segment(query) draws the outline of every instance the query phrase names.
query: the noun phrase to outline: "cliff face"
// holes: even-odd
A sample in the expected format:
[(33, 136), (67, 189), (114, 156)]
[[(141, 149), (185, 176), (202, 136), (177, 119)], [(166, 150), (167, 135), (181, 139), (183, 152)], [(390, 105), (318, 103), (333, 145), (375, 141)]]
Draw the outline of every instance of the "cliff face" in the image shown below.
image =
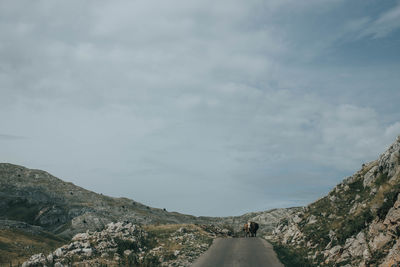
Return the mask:
[(292, 216), (282, 219), (269, 238), (295, 253), (303, 255), (311, 263), (316, 265), (337, 266), (389, 266), (400, 263), (400, 136), (378, 160), (363, 165), (359, 171), (336, 186), (329, 194), (304, 208)]

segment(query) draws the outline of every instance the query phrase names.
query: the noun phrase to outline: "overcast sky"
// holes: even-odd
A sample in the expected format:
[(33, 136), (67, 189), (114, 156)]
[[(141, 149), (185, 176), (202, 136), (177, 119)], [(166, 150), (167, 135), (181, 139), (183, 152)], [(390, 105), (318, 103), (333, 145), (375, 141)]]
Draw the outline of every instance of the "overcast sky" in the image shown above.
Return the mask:
[(8, 1), (0, 0), (0, 161), (45, 170), (60, 178), (99, 193), (128, 197), (151, 206), (197, 215), (237, 215), (251, 211), (308, 204), (326, 193), (336, 184), (359, 169), (362, 163), (376, 159), (400, 133), (400, 2), (371, 0), (246, 0), (90, 1)]

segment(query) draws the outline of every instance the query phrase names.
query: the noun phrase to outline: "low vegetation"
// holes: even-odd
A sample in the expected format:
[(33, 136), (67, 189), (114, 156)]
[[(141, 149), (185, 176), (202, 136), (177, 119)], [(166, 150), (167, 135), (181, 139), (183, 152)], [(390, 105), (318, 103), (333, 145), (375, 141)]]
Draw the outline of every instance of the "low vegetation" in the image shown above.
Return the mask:
[(223, 237), (232, 234), (229, 229), (223, 229), (216, 226), (207, 225), (181, 224), (170, 224), (166, 225), (162, 224), (140, 226), (128, 222), (109, 223), (104, 230), (84, 233), (80, 233), (74, 236), (70, 242), (47, 254), (39, 254), (33, 255), (24, 265), (33, 267), (45, 265), (53, 265), (58, 262), (64, 265), (73, 266), (97, 266), (101, 265), (114, 266), (188, 266), (204, 252), (208, 249), (215, 237)]
[(308, 259), (307, 261), (307, 252), (305, 251), (294, 250), (286, 246), (284, 246), (280, 244), (274, 244), (274, 251), (276, 252), (279, 259), (285, 266), (286, 267), (312, 267), (317, 266), (312, 264)]
[(297, 262), (297, 257), (292, 255), (301, 255), (301, 259), (306, 259), (316, 265), (333, 266), (390, 266), (394, 263), (400, 262), (400, 211), (400, 136), (393, 145), (375, 161), (363, 165), (359, 171), (339, 184), (326, 196), (310, 204), (302, 210), (280, 222), (271, 238), (277, 242), (277, 251), (284, 262), (291, 266), (289, 261), (295, 261), (294, 266), (303, 266), (301, 261)]
[(33, 254), (41, 252), (47, 253), (66, 243), (68, 241), (50, 234), (42, 232), (39, 234), (28, 233), (21, 230), (9, 229), (0, 229), (0, 266), (6, 266), (22, 264), (27, 258)]

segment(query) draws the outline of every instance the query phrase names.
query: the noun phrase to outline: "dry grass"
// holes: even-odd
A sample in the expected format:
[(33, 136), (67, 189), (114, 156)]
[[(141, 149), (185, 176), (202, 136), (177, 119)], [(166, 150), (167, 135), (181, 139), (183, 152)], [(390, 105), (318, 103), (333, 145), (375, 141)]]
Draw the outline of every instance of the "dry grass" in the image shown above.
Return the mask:
[(143, 229), (149, 233), (152, 237), (156, 239), (155, 243), (159, 246), (160, 245), (162, 246), (166, 253), (172, 253), (176, 250), (180, 250), (184, 249), (183, 245), (176, 240), (171, 239), (171, 235), (175, 232), (181, 228), (183, 228), (188, 232), (195, 234), (197, 236), (197, 240), (207, 240), (211, 243), (212, 238), (210, 238), (209, 234), (200, 227), (196, 225), (192, 224), (160, 224), (158, 225), (149, 225), (143, 226)]
[(46, 236), (40, 236), (29, 233), (24, 232), (20, 230), (11, 230), (7, 229), (5, 230), (0, 230), (0, 266), (10, 266), (10, 262), (11, 263), (16, 266), (18, 263), (22, 263), (28, 259), (31, 255), (42, 252), (49, 252), (65, 244), (66, 240), (53, 236), (50, 234), (46, 234)]
[(379, 187), (379, 189), (377, 193), (371, 202), (371, 205), (379, 205), (379, 206), (384, 202), (385, 196), (391, 189), (392, 188), (391, 184), (387, 183), (385, 183)]
[(363, 177), (366, 173), (372, 169), (373, 167), (378, 165), (378, 161), (376, 160), (365, 164), (360, 171), (360, 175)]
[(143, 226), (143, 229), (151, 233), (153, 233), (157, 235), (162, 234), (170, 234), (174, 232), (183, 227), (184, 228), (190, 231), (195, 231), (202, 235), (208, 236), (208, 233), (198, 226), (193, 224), (155, 224), (153, 225), (149, 225)]
[(156, 231), (157, 232), (172, 232), (176, 231), (180, 228), (182, 227), (192, 230), (199, 229), (201, 228), (197, 226), (192, 224), (161, 224), (157, 225), (147, 225), (143, 226), (143, 229), (150, 232)]

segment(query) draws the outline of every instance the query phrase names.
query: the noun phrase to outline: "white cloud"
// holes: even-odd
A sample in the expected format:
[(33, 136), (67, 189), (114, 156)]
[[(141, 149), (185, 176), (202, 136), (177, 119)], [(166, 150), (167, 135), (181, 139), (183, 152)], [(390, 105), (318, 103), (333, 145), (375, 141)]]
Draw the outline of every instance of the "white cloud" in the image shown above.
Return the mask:
[(379, 16), (376, 20), (372, 21), (360, 34), (360, 37), (372, 36), (372, 38), (381, 38), (385, 37), (395, 30), (400, 28), (400, 2), (395, 7)]
[[(340, 179), (342, 174), (354, 171), (363, 161), (375, 158), (400, 130), (396, 115), (398, 111), (398, 75), (390, 68), (355, 66), (348, 64), (332, 66), (324, 55), (342, 36), (359, 30), (370, 22), (365, 18), (346, 25), (353, 17), (338, 21), (336, 12), (344, 7), (344, 1), (280, 1), (170, 1), (166, 2), (146, 1), (52, 2), (48, 1), (2, 2), (0, 9), (0, 120), (2, 124), (0, 160), (48, 170), (61, 177), (94, 190), (119, 196), (124, 195), (146, 203), (187, 212), (196, 206), (195, 214), (230, 214), (244, 211), (256, 201), (269, 207), (283, 203), (303, 204)], [(395, 15), (383, 15), (381, 21), (393, 22)], [(10, 141), (6, 136), (24, 136), (28, 138)], [(228, 209), (226, 203), (215, 205), (222, 198), (231, 204)], [(290, 196), (303, 196), (290, 201), (284, 198)], [(225, 190), (223, 198), (219, 195), (221, 188)], [(240, 194), (246, 201), (237, 200)], [(329, 63), (318, 64), (318, 59)]]
[(400, 135), (400, 122), (396, 122), (388, 126), (385, 130), (385, 139), (388, 140), (394, 139), (396, 137)]

